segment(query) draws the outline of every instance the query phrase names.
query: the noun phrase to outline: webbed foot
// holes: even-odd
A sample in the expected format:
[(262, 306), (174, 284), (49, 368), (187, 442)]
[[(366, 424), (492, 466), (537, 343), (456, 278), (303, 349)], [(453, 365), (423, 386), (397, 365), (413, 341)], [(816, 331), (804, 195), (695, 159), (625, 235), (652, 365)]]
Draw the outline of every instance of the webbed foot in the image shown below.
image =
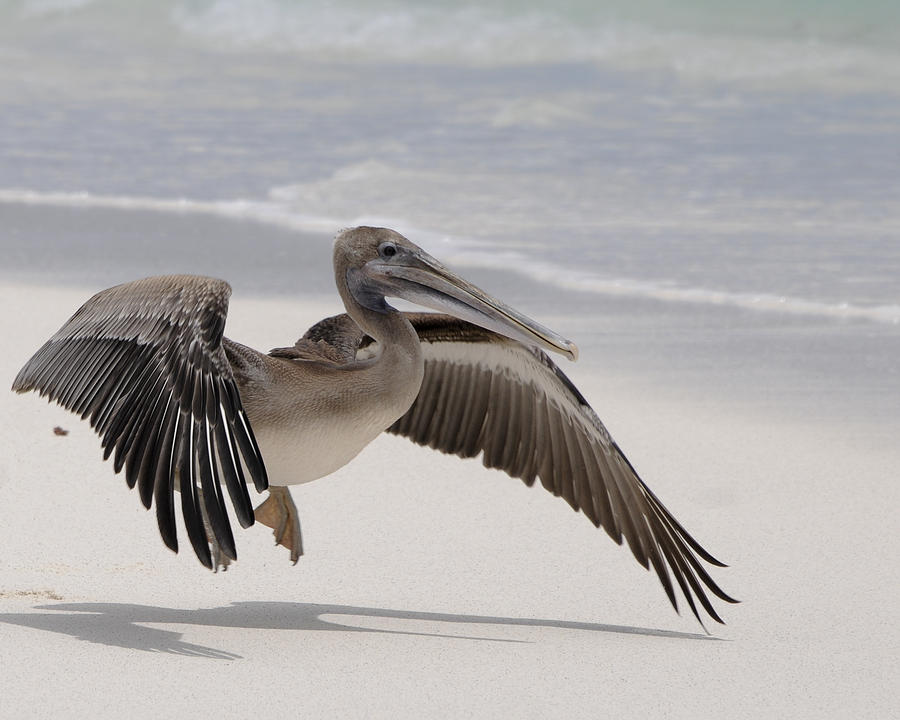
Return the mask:
[(254, 511), (256, 521), (273, 528), (276, 544), (282, 545), (290, 550), (290, 559), (294, 565), (303, 553), (301, 533), (297, 509), (287, 487), (269, 486), (269, 497), (260, 505)]

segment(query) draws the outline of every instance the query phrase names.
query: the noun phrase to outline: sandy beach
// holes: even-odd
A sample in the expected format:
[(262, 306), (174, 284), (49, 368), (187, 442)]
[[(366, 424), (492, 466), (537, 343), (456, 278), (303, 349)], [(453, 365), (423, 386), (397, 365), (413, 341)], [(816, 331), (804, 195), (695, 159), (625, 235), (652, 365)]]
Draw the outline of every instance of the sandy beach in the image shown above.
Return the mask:
[[(896, 544), (898, 448), (823, 424), (734, 413), (706, 397), (646, 391), (639, 383), (571, 372), (655, 491), (696, 536), (732, 567), (715, 575), (743, 604), (721, 608), (728, 625), (705, 635), (693, 619), (673, 613), (655, 579), (563, 502), (493, 471), (385, 435), (335, 476), (295, 490), (308, 552), (294, 568), (263, 526), (239, 532), (239, 561), (228, 573), (209, 574), (187, 551), (175, 556), (161, 545), (153, 517), (100, 457), (99, 444), (87, 424), (32, 395), (0, 394), (4, 447), (0, 462), (0, 507), (5, 507), (0, 564), (0, 709), (5, 717), (148, 717), (190, 711), (241, 717), (282, 712), (318, 717), (590, 716), (607, 713), (628, 717), (888, 717), (894, 705), (895, 657), (900, 638), (895, 605), (900, 564)], [(0, 285), (1, 333), (9, 340), (0, 371), (7, 379), (94, 289), (5, 283)], [(305, 325), (334, 310), (325, 302), (234, 296), (226, 333), (261, 349), (285, 342), (285, 326)]]

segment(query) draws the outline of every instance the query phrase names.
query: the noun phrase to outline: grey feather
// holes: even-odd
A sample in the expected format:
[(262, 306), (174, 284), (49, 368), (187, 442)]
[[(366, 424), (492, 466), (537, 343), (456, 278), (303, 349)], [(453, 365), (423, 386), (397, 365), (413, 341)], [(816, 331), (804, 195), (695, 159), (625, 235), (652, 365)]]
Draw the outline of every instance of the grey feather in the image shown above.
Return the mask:
[(675, 578), (696, 618), (700, 620), (694, 598), (714, 620), (721, 622), (706, 594), (707, 590), (726, 602), (736, 602), (711, 579), (694, 553), (713, 565), (723, 565), (693, 539), (644, 484), (587, 401), (545, 353), (447, 315), (410, 313), (406, 315), (418, 332), (425, 357), (425, 376), (416, 402), (388, 431), (443, 452), (469, 457), (482, 453), (485, 466), (500, 469), (530, 485), (539, 476), (543, 486), (579, 510), (621, 545), (623, 536), (640, 564), (655, 571), (673, 606), (678, 609), (670, 575)]
[(258, 489), (267, 488), (266, 470), (242, 407), (232, 369), (223, 347), (223, 334), (231, 288), (226, 282), (212, 278), (180, 275), (148, 278), (120, 285), (96, 294), (24, 365), (12, 387), (17, 392), (34, 391), (89, 419), (102, 441), (106, 457), (113, 454), (116, 473), (125, 468), (128, 485), (138, 486), (142, 502), (149, 507), (155, 497), (159, 527), (166, 545), (177, 551), (173, 511), (177, 472), (180, 476), (183, 517), (193, 546), (202, 563), (211, 567), (208, 544), (204, 534), (200, 502), (204, 505), (213, 532), (228, 557), (235, 558), (234, 542), (220, 484), (223, 475), (240, 524), (245, 527), (253, 524), (253, 511), (243, 478), (242, 463), (248, 468)]

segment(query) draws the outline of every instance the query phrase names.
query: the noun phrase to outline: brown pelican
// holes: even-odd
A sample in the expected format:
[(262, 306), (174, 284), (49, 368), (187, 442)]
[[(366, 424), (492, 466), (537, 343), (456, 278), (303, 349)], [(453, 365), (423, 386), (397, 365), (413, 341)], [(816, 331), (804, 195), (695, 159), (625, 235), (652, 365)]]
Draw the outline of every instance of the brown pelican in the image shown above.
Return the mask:
[[(276, 542), (287, 547), (294, 562), (303, 554), (298, 516), (287, 486), (311, 481), (340, 469), (385, 429), (441, 451), (471, 458), (483, 452), (483, 463), (534, 485), (535, 480), (600, 526), (620, 545), (624, 537), (637, 560), (648, 570), (651, 564), (676, 610), (674, 579), (699, 622), (695, 598), (711, 617), (722, 623), (705, 592), (736, 603), (715, 584), (700, 561), (723, 566), (694, 540), (642, 481), (588, 403), (541, 348), (576, 359), (576, 346), (466, 282), (398, 233), (384, 228), (360, 227), (339, 233), (334, 244), (334, 277), (347, 313), (318, 322), (293, 346), (264, 354), (223, 337), (230, 287), (222, 280), (185, 275), (148, 278), (110, 288), (95, 295), (31, 358), (13, 382), (15, 392), (35, 390), (87, 419), (99, 434), (105, 451), (148, 509), (155, 502), (160, 533), (165, 544), (177, 553), (174, 491), (178, 489), (185, 530), (202, 564), (215, 570), (237, 557), (222, 487), (223, 480), (239, 523), (248, 528), (256, 519), (275, 529)], [(451, 315), (398, 312), (385, 301), (394, 296)], [(248, 475), (259, 492), (269, 489), (269, 496), (254, 512), (246, 486)]]

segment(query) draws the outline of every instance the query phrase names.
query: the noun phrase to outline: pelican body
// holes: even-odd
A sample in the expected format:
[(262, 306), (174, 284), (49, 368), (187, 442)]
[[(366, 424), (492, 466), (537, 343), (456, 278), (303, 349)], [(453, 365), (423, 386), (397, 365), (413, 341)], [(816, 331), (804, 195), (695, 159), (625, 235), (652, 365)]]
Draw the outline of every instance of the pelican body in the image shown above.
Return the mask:
[[(89, 420), (102, 439), (105, 451), (148, 509), (155, 504), (160, 533), (167, 546), (178, 552), (174, 515), (177, 489), (188, 538), (199, 560), (209, 568), (226, 567), (237, 555), (225, 499), (227, 491), (236, 519), (246, 528), (258, 520), (274, 529), (277, 543), (287, 546), (295, 563), (302, 553), (299, 519), (287, 486), (316, 480), (344, 466), (384, 430), (406, 436), (415, 442), (466, 458), (483, 454), (483, 462), (533, 485), (536, 480), (600, 526), (620, 545), (624, 537), (639, 563), (653, 568), (677, 611), (673, 578), (699, 622), (695, 598), (710, 617), (722, 623), (704, 588), (727, 602), (737, 602), (718, 587), (700, 562), (722, 565), (694, 540), (641, 480), (582, 395), (543, 351), (578, 358), (575, 345), (463, 280), (403, 236), (386, 228), (358, 227), (338, 233), (334, 245), (334, 278), (347, 313), (317, 322), (295, 345), (262, 353), (223, 337), (230, 287), (223, 280), (187, 275), (146, 278), (105, 290), (92, 297), (22, 368), (12, 386), (16, 392), (35, 390)], [(386, 301), (396, 296), (441, 313), (400, 313)], [(247, 483), (270, 496), (254, 511)]]

